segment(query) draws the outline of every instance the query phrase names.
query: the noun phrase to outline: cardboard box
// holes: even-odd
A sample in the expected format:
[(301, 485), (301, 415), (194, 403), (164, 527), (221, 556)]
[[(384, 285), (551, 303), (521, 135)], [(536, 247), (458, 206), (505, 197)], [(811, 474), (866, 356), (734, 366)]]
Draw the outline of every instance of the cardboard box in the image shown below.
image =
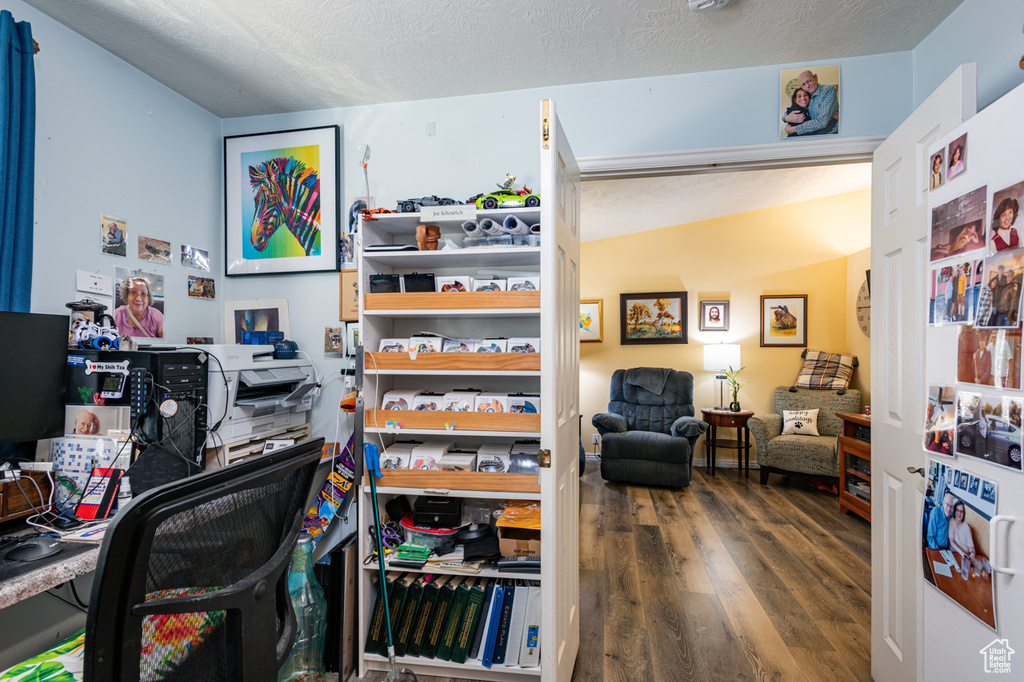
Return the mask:
[(533, 337), (514, 337), (508, 339), (507, 346), (507, 352), (516, 353), (539, 353), (540, 339)]
[(458, 292), (471, 291), (472, 278), (469, 276), (448, 276), (440, 277), (435, 277), (437, 292)]
[(472, 280), (472, 291), (507, 291), (507, 279), (483, 278), (474, 278)]
[(540, 410), (540, 396), (536, 394), (514, 394), (508, 396), (507, 405), (507, 411), (510, 413), (535, 414), (539, 414)]
[(540, 291), (540, 277), (537, 275), (526, 277), (511, 277), (507, 278), (508, 291)]
[(381, 410), (411, 410), (415, 397), (420, 393), (417, 391), (390, 391), (384, 394), (381, 404)]
[(476, 347), (477, 341), (472, 339), (465, 339), (445, 338), (443, 345), (443, 352), (447, 353), (468, 352), (473, 352)]
[(508, 396), (496, 394), (479, 394), (474, 399), (474, 411), (479, 412), (485, 412), (502, 413), (507, 412), (508, 404)]
[(473, 352), (481, 353), (485, 352), (494, 353), (503, 353), (507, 351), (507, 339), (499, 338), (490, 338), (479, 341), (476, 346)]
[(441, 337), (425, 336), (414, 336), (409, 339), (408, 348), (410, 352), (441, 352), (442, 345), (442, 341)]
[(408, 338), (401, 339), (399, 338), (385, 338), (380, 340), (379, 348), (379, 352), (406, 352), (408, 349)]
[(444, 395), (439, 393), (421, 393), (415, 397), (412, 405), (412, 409), (418, 411), (437, 411), (441, 410)]
[(477, 457), (474, 453), (447, 452), (438, 463), (439, 469), (443, 470), (460, 471), (474, 471)]
[(526, 529), (503, 527), (498, 527), (499, 547), (501, 555), (505, 557), (520, 556), (541, 556), (540, 531)]
[(479, 392), (474, 391), (452, 391), (444, 395), (442, 403), (443, 405), (443, 411), (462, 412), (470, 412), (474, 411), (474, 401)]

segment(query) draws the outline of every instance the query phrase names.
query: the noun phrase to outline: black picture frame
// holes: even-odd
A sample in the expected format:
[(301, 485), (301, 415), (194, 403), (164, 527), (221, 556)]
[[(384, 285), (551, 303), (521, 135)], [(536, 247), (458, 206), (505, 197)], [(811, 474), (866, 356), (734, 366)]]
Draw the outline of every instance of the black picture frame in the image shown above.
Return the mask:
[(627, 293), (620, 294), (620, 345), (659, 344), (687, 344), (687, 292), (681, 290), (675, 292)]
[[(225, 275), (230, 277), (339, 271), (340, 267), (340, 126), (327, 126), (231, 136), (224, 137)], [(282, 205), (301, 208), (289, 217), (276, 218), (292, 210), (262, 210), (272, 207), (274, 198), (284, 194)], [(306, 205), (301, 198), (295, 202), (290, 195), (307, 191), (312, 198)], [(253, 229), (257, 212), (278, 219), (260, 221), (260, 229)], [(282, 175), (291, 175), (299, 182), (289, 182), (285, 187), (276, 179)]]

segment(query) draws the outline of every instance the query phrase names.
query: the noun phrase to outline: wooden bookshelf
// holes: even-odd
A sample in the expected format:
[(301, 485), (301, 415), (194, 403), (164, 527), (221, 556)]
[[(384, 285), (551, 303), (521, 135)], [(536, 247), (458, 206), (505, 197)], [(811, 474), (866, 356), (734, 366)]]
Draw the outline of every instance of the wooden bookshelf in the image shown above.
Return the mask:
[(540, 291), (489, 291), (487, 292), (452, 292), (368, 293), (363, 296), (364, 310), (368, 311), (381, 310), (463, 310), (508, 309), (536, 309), (540, 307)]
[(540, 372), (540, 353), (417, 353), (413, 360), (408, 352), (373, 352), (366, 354), (364, 366), (368, 372), (394, 370), (410, 370), (452, 372), (521, 371)]

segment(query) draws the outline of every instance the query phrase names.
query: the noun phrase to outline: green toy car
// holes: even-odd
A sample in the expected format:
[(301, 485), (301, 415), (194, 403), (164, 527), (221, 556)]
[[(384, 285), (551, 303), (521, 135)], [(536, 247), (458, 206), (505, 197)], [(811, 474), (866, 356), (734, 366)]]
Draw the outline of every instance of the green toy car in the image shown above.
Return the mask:
[(519, 190), (499, 189), (482, 195), (475, 199), (477, 209), (489, 209), (524, 207), (536, 207), (540, 205), (540, 197), (526, 188)]

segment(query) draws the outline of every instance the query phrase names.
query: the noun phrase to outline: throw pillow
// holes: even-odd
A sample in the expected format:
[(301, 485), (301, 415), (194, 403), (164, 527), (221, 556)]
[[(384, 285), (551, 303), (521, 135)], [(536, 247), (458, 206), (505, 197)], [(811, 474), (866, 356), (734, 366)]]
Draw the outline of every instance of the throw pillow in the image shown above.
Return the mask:
[(819, 409), (810, 409), (806, 410), (784, 410), (783, 415), (784, 423), (783, 434), (790, 435), (801, 435), (818, 436), (817, 423)]
[(833, 353), (828, 353), (809, 349), (806, 353), (804, 363), (794, 385), (801, 388), (834, 390), (847, 388), (852, 377), (856, 356)]

